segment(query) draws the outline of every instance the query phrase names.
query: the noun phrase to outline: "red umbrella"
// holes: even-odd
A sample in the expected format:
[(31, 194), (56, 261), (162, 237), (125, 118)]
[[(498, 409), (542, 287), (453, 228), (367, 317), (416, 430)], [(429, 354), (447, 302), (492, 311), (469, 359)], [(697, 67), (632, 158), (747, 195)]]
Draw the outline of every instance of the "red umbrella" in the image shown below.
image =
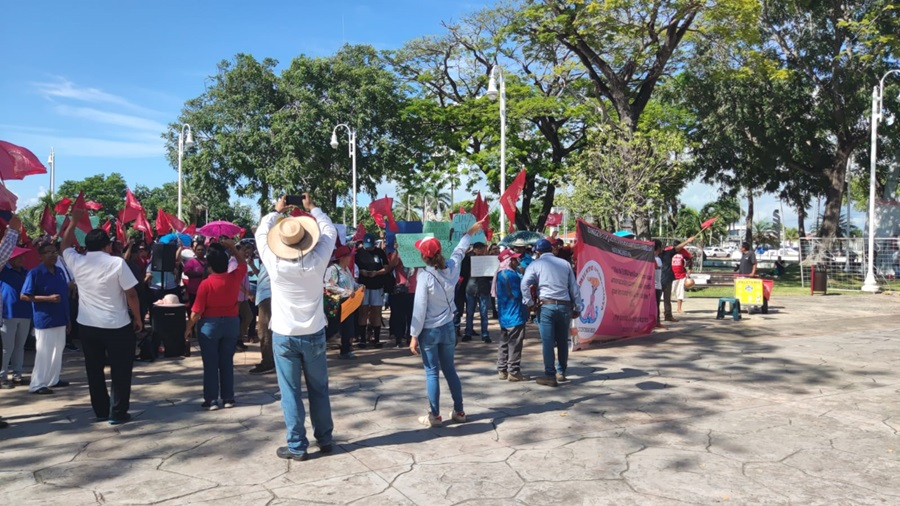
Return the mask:
[(15, 179), (20, 180), (29, 175), (40, 174), (46, 174), (47, 170), (36, 156), (32, 152), (25, 148), (5, 141), (0, 141), (0, 178), (7, 180)]
[(230, 222), (224, 221), (215, 221), (207, 224), (196, 231), (203, 236), (217, 238), (221, 236), (233, 237), (241, 233), (241, 227)]

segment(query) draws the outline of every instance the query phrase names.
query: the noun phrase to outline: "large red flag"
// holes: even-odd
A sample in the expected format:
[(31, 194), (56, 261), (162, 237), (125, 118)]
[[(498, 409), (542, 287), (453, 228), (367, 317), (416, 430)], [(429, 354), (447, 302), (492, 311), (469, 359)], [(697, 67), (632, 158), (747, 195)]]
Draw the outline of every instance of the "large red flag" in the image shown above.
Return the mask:
[(14, 211), (16, 210), (17, 202), (18, 197), (4, 186), (0, 185), (0, 210)]
[(159, 207), (155, 223), (158, 236), (162, 236), (167, 234), (172, 230), (172, 226), (169, 221), (166, 213)]
[(524, 188), (526, 177), (526, 170), (522, 169), (513, 182), (500, 197), (501, 206), (506, 215), (509, 220), (509, 231), (513, 232), (516, 213), (516, 204)]
[(57, 234), (57, 223), (54, 215), (49, 205), (46, 205), (44, 210), (42, 214), (40, 225), (41, 229), (45, 231), (48, 235), (53, 236)]
[(56, 203), (54, 209), (57, 215), (65, 215), (67, 214), (72, 203), (72, 199), (65, 197)]
[(88, 234), (92, 229), (92, 225), (88, 213), (83, 191), (81, 191), (72, 205), (72, 210), (81, 210), (85, 211), (78, 223), (76, 227)]
[(119, 240), (124, 244), (125, 242), (124, 222), (122, 218), (124, 213), (124, 209), (117, 214), (116, 223), (116, 233)]
[(555, 226), (559, 226), (562, 222), (562, 217), (563, 217), (562, 213), (550, 213), (547, 217), (545, 224), (545, 226), (551, 227)]
[(126, 195), (124, 213), (122, 217), (124, 222), (127, 223), (137, 219), (141, 214), (145, 212), (142, 206), (132, 193), (130, 189), (126, 189)]
[(184, 222), (179, 219), (175, 216), (171, 214), (163, 212), (167, 220), (172, 227), (175, 231), (181, 233), (185, 228)]
[(144, 213), (140, 213), (135, 220), (133, 227), (135, 229), (143, 232), (145, 241), (150, 242), (153, 236), (153, 230), (150, 225)]
[(371, 214), (380, 228), (385, 228), (384, 218), (387, 218), (387, 228), (394, 232), (399, 232), (399, 228), (392, 214), (392, 205), (393, 199), (386, 196), (384, 198), (372, 201), (369, 205), (369, 210)]
[(717, 216), (708, 220), (707, 220), (701, 224), (701, 230), (704, 230), (710, 227), (719, 217)]
[(193, 236), (194, 235), (196, 234), (196, 226), (193, 222), (191, 224), (182, 230), (181, 233)]
[(99, 203), (92, 200), (88, 200), (85, 204), (87, 209), (95, 211), (97, 211), (103, 208), (103, 205)]
[(0, 177), (5, 180), (20, 180), (29, 175), (40, 174), (46, 174), (46, 169), (37, 157), (29, 149), (4, 141), (0, 141)]
[(492, 238), (492, 231), (489, 227), (489, 220), (485, 220), (489, 213), (489, 209), (487, 203), (483, 200), (479, 190), (477, 194), (476, 199), (471, 212), (475, 217), (478, 222), (484, 220), (483, 228), (486, 237), (489, 242)]

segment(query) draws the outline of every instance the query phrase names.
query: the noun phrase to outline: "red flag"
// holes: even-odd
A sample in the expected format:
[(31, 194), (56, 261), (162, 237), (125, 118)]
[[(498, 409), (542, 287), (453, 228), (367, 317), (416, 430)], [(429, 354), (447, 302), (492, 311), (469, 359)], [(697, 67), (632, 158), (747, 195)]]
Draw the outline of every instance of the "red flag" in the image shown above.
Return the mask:
[(55, 217), (49, 205), (46, 205), (44, 210), (42, 214), (40, 225), (41, 229), (45, 231), (48, 235), (53, 236), (57, 234), (57, 225)]
[(707, 220), (701, 224), (701, 230), (704, 230), (710, 227), (719, 217), (717, 216), (708, 220)]
[(37, 157), (29, 150), (23, 147), (9, 143), (10, 142), (0, 141), (0, 177), (5, 180), (15, 179), (20, 180), (29, 175), (40, 174), (46, 174), (46, 169)]
[(97, 211), (103, 208), (103, 205), (99, 203), (92, 200), (88, 200), (85, 204), (86, 208), (90, 210)]
[(489, 209), (487, 203), (483, 200), (479, 191), (477, 194), (475, 202), (472, 209), (472, 213), (478, 222), (484, 220), (483, 228), (486, 237), (489, 242), (492, 238), (492, 231), (489, 227), (489, 220), (484, 219), (489, 215)]
[(359, 223), (357, 227), (356, 231), (351, 240), (355, 242), (362, 241), (366, 232), (365, 226), (361, 223)]
[(158, 236), (162, 236), (167, 234), (172, 230), (172, 226), (169, 221), (165, 212), (159, 207), (156, 219), (156, 229)]
[(143, 207), (133, 194), (130, 189), (126, 189), (126, 195), (124, 213), (122, 217), (124, 223), (127, 223), (137, 219), (144, 211)]
[(118, 238), (123, 244), (126, 242), (125, 239), (126, 238), (124, 230), (124, 223), (121, 216), (124, 212), (120, 211), (116, 220), (116, 233)]
[(143, 232), (145, 241), (148, 242), (152, 239), (153, 235), (153, 230), (150, 225), (144, 213), (140, 213), (136, 218), (133, 227), (135, 229)]
[(562, 213), (550, 213), (547, 217), (545, 224), (545, 226), (551, 227), (555, 226), (559, 226), (562, 222), (562, 217), (563, 217)]
[(194, 235), (196, 234), (196, 225), (192, 223), (181, 231), (181, 233), (193, 236)]
[(372, 201), (369, 205), (369, 210), (371, 214), (380, 228), (386, 228), (384, 218), (387, 218), (387, 228), (394, 232), (398, 232), (399, 228), (395, 221), (392, 212), (392, 205), (393, 199), (386, 196), (384, 198)]
[(500, 197), (501, 206), (510, 222), (509, 231), (512, 232), (514, 227), (516, 212), (516, 204), (524, 188), (526, 177), (526, 171), (524, 168), (516, 177), (513, 182)]
[(30, 238), (28, 237), (26, 227), (23, 226), (21, 230), (19, 241), (19, 244), (24, 246), (26, 247), (30, 247), (32, 242)]
[(72, 203), (71, 198), (65, 197), (55, 204), (54, 209), (57, 215), (65, 215), (67, 214)]
[[(78, 228), (86, 233), (90, 232), (93, 228), (88, 214), (86, 211), (82, 216), (77, 225)], [(72, 210), (80, 210), (87, 211), (87, 207), (84, 198), (84, 192), (81, 191), (72, 206)]]
[(182, 232), (185, 228), (184, 222), (179, 219), (175, 216), (171, 214), (163, 212), (166, 218), (173, 229), (177, 232)]
[(0, 210), (15, 211), (17, 203), (17, 196), (10, 191), (4, 186), (0, 186)]
[(112, 226), (111, 222), (108, 218), (106, 221), (101, 227), (107, 234), (111, 234), (111, 226)]

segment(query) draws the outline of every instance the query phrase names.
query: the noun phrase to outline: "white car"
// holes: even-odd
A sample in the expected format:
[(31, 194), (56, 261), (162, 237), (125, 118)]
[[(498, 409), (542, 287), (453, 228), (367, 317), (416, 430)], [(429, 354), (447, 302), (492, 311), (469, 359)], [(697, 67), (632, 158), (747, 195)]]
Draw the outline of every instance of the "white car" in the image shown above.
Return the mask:
[(780, 256), (785, 261), (799, 261), (799, 251), (794, 248), (782, 248), (780, 249), (774, 249), (768, 250), (756, 257), (760, 260), (776, 260)]
[(709, 258), (726, 258), (729, 256), (728, 252), (724, 249), (719, 247), (712, 246), (703, 248), (704, 255)]

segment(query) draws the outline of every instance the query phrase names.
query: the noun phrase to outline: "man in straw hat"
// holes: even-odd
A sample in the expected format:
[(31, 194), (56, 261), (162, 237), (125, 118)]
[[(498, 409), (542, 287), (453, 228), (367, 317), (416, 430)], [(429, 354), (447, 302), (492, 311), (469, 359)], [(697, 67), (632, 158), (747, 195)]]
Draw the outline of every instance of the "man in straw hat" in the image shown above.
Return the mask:
[(281, 393), (281, 403), (287, 428), (287, 446), (278, 448), (276, 455), (282, 459), (307, 460), (309, 442), (304, 425), (305, 413), (301, 393), (301, 375), (305, 380), (308, 392), (310, 416), (320, 453), (330, 453), (333, 447), (333, 423), (330, 404), (326, 355), (326, 319), (323, 307), (323, 278), (337, 238), (337, 230), (328, 216), (319, 208), (315, 207), (309, 194), (303, 194), (302, 205), (311, 214), (279, 219), (288, 206), (284, 195), (275, 204), (275, 210), (262, 218), (255, 235), (260, 257), (269, 274), (271, 286), (271, 326), (273, 333), (272, 341), (278, 382)]

